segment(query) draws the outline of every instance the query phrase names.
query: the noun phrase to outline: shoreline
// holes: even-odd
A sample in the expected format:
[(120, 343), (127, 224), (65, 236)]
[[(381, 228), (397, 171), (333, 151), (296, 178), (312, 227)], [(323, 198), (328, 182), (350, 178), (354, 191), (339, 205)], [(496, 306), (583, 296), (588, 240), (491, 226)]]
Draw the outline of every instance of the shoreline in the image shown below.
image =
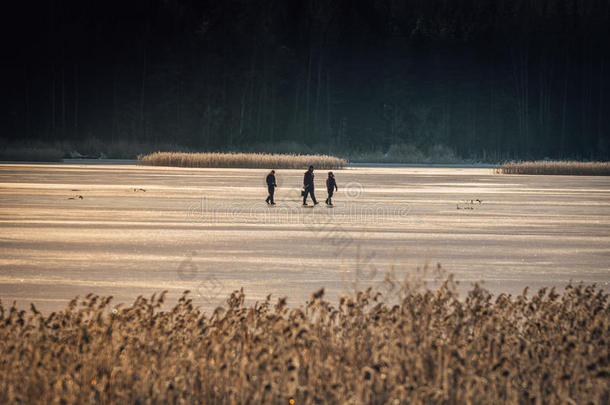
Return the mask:
[[(462, 163), (452, 164), (430, 163), (349, 163), (345, 168), (363, 168), (370, 167), (383, 168), (385, 167), (390, 168), (394, 167), (399, 168), (401, 167), (426, 168), (494, 168), (498, 165), (484, 163), (466, 164)], [(138, 165), (137, 159), (73, 159), (69, 158), (56, 162), (22, 161), (0, 161), (1, 165), (22, 164), (30, 164), (51, 165), (55, 164), (94, 165)], [(159, 167), (184, 167), (182, 166), (156, 166)], [(243, 169), (250, 169), (248, 168), (240, 168)]]

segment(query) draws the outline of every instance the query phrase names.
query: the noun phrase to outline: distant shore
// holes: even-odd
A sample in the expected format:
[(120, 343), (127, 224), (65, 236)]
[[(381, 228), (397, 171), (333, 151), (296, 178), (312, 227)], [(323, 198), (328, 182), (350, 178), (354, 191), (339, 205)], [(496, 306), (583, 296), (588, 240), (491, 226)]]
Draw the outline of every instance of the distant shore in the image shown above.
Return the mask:
[[(465, 168), (494, 169), (500, 174), (543, 175), (587, 175), (606, 176), (610, 174), (608, 162), (552, 162), (521, 162), (517, 163), (509, 162), (502, 164), (478, 163), (347, 163), (344, 168), (409, 168)], [(142, 165), (137, 159), (115, 159), (67, 158), (60, 161), (43, 162), (39, 161), (0, 161), (2, 165), (18, 164), (55, 165), (59, 164), (82, 165)], [(234, 167), (227, 166), (227, 168), (248, 168), (238, 166)], [(186, 166), (173, 166), (177, 168)]]
[[(348, 163), (345, 168), (370, 167), (420, 167), (425, 168), (429, 167), (446, 168), (495, 168), (498, 166), (496, 165), (484, 163), (445, 164), (423, 163)], [(67, 158), (57, 162), (20, 161), (0, 161), (0, 164), (72, 164), (77, 165), (81, 164), (88, 165), (138, 165), (137, 159), (89, 159)]]

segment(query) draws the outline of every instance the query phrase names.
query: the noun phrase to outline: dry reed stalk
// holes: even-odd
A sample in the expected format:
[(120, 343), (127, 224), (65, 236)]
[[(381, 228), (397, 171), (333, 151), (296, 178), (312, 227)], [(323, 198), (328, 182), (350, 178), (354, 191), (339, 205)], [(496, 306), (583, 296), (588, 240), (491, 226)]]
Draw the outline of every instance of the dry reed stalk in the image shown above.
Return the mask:
[[(324, 299), (324, 289), (314, 293), (307, 303), (292, 309), (282, 297), (274, 305), (269, 298), (252, 306), (245, 306), (243, 290), (233, 292), (225, 305), (208, 315), (197, 309), (186, 291), (173, 308), (164, 309), (165, 294), (137, 298), (131, 306), (111, 306), (111, 298), (92, 295), (71, 301), (65, 310), (45, 316), (32, 305), (30, 312), (0, 304), (0, 403), (190, 403), (265, 404), (363, 403), (378, 404), (408, 403), (423, 404), (494, 403), (606, 403), (610, 397), (610, 308), (607, 294), (596, 286), (568, 285), (561, 294), (544, 288), (529, 297), (525, 291), (517, 297), (502, 294), (495, 298), (476, 284), (465, 298), (458, 298), (451, 276), (436, 290), (409, 288), (402, 282), (391, 282), (383, 292), (370, 289), (342, 297), (337, 307)], [(393, 300), (384, 298), (391, 289)]]
[(347, 166), (347, 161), (337, 157), (325, 155), (304, 155), (282, 154), (236, 153), (188, 153), (166, 152), (157, 152), (146, 155), (138, 155), (138, 163), (143, 165), (166, 166), (191, 167), (206, 168), (204, 167), (223, 168), (265, 168), (288, 169), (304, 169), (311, 165), (319, 169), (339, 169)]
[(606, 176), (610, 175), (610, 162), (589, 162), (567, 161), (527, 161), (523, 162), (507, 162), (498, 168), (498, 172), (504, 174), (520, 174), (543, 175), (577, 175), (600, 176)]

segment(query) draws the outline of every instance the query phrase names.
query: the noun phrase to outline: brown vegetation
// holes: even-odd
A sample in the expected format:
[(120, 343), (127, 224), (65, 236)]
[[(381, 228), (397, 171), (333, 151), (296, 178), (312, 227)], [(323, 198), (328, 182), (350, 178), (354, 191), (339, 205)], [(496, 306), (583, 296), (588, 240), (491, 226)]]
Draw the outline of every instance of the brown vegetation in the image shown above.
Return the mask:
[(504, 174), (521, 174), (544, 175), (579, 175), (602, 176), (610, 175), (610, 162), (589, 162), (567, 161), (526, 161), (524, 162), (507, 162), (498, 168), (498, 172)]
[(345, 160), (337, 157), (325, 155), (304, 155), (282, 154), (247, 153), (187, 153), (165, 152), (150, 153), (152, 154), (138, 156), (138, 163), (143, 165), (166, 166), (193, 167), (236, 168), (267, 168), (290, 169), (302, 169), (312, 165), (318, 169), (337, 169), (345, 167), (347, 163)]
[(325, 300), (321, 289), (303, 306), (289, 309), (284, 298), (245, 306), (243, 290), (234, 292), (224, 305), (208, 315), (195, 308), (186, 292), (173, 309), (163, 310), (164, 295), (148, 299), (140, 297), (130, 307), (110, 307), (111, 297), (88, 296), (82, 301), (74, 299), (64, 311), (44, 316), (32, 305), (30, 312), (0, 306), (0, 403), (202, 403), (253, 404), (368, 403), (372, 404), (535, 403), (607, 403), (610, 398), (609, 355), (610, 308), (607, 294), (594, 286), (569, 285), (561, 295), (543, 288), (531, 297), (501, 295), (495, 298), (476, 284), (464, 299), (458, 299), (451, 277), (437, 291), (415, 290), (389, 281), (382, 294), (371, 289), (341, 298), (337, 307)]

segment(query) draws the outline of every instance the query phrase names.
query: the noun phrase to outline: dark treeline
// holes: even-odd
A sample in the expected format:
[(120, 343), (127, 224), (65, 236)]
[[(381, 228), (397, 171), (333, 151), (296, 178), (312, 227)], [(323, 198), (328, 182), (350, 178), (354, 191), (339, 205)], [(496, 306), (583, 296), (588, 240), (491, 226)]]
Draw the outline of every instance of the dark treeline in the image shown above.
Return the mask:
[(24, 3), (8, 15), (13, 20), (3, 58), (2, 136), (7, 140), (71, 141), (91, 137), (109, 143), (120, 141), (158, 145), (170, 143), (203, 150), (230, 150), (271, 147), (283, 141), (305, 144), (317, 151), (335, 152), (385, 150), (394, 144), (410, 144), (424, 150), (435, 145), (446, 145), (462, 157), (494, 159), (563, 158), (606, 159), (610, 158), (610, 1), (606, 0), (232, 0), (167, 0), (87, 1), (49, 0)]

